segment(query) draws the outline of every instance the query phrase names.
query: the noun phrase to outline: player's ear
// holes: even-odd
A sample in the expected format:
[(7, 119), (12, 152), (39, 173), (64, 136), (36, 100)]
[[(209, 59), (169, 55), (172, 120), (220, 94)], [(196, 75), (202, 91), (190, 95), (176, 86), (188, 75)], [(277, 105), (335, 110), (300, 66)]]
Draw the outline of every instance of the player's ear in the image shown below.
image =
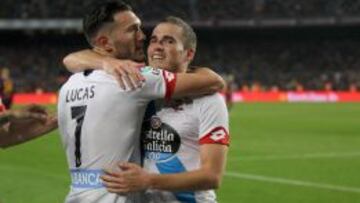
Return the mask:
[(113, 50), (113, 48), (110, 40), (107, 36), (103, 35), (98, 35), (100, 36), (97, 36), (95, 40), (95, 44), (96, 46), (101, 48), (105, 50), (107, 52), (112, 52)]
[(190, 48), (186, 50), (186, 56), (187, 60), (191, 62), (194, 58), (195, 54), (195, 50), (192, 48)]

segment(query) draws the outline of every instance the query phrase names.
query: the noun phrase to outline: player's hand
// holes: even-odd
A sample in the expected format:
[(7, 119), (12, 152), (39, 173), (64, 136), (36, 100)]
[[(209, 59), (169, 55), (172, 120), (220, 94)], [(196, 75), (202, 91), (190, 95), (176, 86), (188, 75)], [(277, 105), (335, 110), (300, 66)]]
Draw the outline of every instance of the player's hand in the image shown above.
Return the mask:
[(49, 114), (47, 110), (44, 106), (41, 106), (36, 104), (32, 104), (30, 105), (29, 105), (23, 108), (22, 111), (26, 112), (35, 113), (43, 115), (47, 115)]
[[(29, 113), (30, 117), (20, 118), (11, 120), (10, 123), (10, 131), (15, 134), (23, 135), (25, 139), (29, 138), (36, 137), (46, 134), (50, 132), (58, 127), (57, 116), (55, 115), (51, 115), (44, 109), (46, 108), (37, 108), (40, 106), (28, 106), (30, 107), (20, 112), (23, 114)], [(40, 119), (36, 116), (34, 118), (34, 115), (41, 115), (41, 119)], [(35, 113), (35, 112), (39, 112), (40, 113)]]
[(103, 62), (102, 68), (108, 73), (114, 76), (118, 82), (121, 88), (125, 90), (126, 89), (126, 85), (132, 89), (133, 90), (139, 87), (141, 87), (142, 82), (146, 79), (142, 76), (139, 69), (146, 65), (143, 63), (139, 63), (129, 60), (121, 60), (109, 57), (107, 57)]
[(106, 187), (109, 192), (123, 194), (140, 191), (146, 190), (149, 186), (149, 174), (143, 169), (139, 165), (131, 163), (121, 163), (117, 166), (123, 171), (115, 171), (106, 169), (104, 170), (105, 174), (101, 178), (105, 187)]
[(37, 105), (29, 105), (29, 106), (22, 108), (24, 109), (16, 110), (11, 110), (8, 112), (7, 112), (9, 115), (9, 121), (11, 122), (25, 120), (29, 119), (36, 120), (44, 122), (48, 121), (47, 120), (47, 116), (48, 114), (45, 108), (41, 106)]
[(47, 115), (46, 121), (42, 123), (37, 122), (39, 123), (34, 122), (34, 125), (33, 125), (31, 130), (30, 130), (32, 134), (37, 135), (43, 135), (48, 133), (54, 130), (58, 127), (58, 123), (57, 116), (55, 115)]

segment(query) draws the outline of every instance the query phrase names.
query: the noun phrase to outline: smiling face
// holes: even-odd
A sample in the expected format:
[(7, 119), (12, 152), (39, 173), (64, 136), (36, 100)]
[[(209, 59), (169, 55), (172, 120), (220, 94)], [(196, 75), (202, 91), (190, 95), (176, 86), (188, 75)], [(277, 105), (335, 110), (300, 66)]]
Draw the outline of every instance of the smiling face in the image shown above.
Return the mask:
[(183, 29), (177, 25), (165, 22), (157, 25), (153, 31), (147, 52), (148, 55), (149, 65), (155, 67), (164, 69), (173, 72), (185, 72), (187, 67), (191, 61), (194, 55), (194, 49), (185, 49), (184, 42)]

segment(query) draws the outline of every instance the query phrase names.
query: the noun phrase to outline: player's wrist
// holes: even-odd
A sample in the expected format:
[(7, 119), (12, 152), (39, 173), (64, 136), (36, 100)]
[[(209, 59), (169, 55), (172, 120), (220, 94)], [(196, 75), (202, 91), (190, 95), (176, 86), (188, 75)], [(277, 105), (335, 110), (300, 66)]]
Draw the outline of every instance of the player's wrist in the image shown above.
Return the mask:
[(144, 188), (145, 190), (150, 189), (154, 189), (154, 184), (156, 176), (156, 174), (146, 173), (144, 180)]
[(112, 60), (113, 60), (111, 57), (105, 56), (103, 58), (99, 59), (101, 61), (99, 61), (101, 65), (100, 64), (100, 68), (106, 71), (108, 71), (113, 67), (110, 65)]

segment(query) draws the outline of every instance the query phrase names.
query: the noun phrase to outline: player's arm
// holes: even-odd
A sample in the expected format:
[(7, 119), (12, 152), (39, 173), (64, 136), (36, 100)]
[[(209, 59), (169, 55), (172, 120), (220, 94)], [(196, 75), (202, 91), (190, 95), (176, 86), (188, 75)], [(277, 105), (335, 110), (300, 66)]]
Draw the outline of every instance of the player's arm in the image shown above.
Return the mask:
[(102, 69), (103, 62), (102, 60), (104, 56), (101, 55), (89, 49), (85, 49), (87, 50), (82, 50), (75, 52), (71, 53), (64, 57), (63, 62), (63, 63), (67, 69), (71, 72), (75, 73), (77, 72), (81, 72), (87, 69)]
[[(121, 60), (99, 54), (92, 50), (88, 49), (89, 50), (83, 50), (69, 54), (62, 61), (69, 71), (73, 72), (77, 72), (89, 69), (103, 69), (107, 72), (115, 77), (122, 88), (126, 90), (125, 85), (126, 84), (133, 89), (139, 87), (144, 78), (139, 71), (139, 67), (144, 66), (144, 64), (134, 62), (130, 60)], [(194, 96), (214, 93), (221, 90), (225, 85), (225, 83), (221, 76), (207, 68), (203, 68), (197, 67), (193, 73), (181, 73), (177, 74), (176, 86), (173, 97)]]
[(212, 94), (222, 90), (225, 85), (225, 82), (222, 77), (210, 69), (203, 67), (202, 68), (198, 68), (192, 73), (178, 73), (176, 77), (176, 83), (173, 96), (171, 97), (177, 98), (187, 96), (195, 96), (208, 94)]
[(118, 193), (127, 193), (149, 189), (153, 189), (173, 191), (205, 190), (212, 189), (216, 189), (220, 186), (225, 166), (228, 147), (224, 145), (212, 144), (208, 144), (201, 146), (200, 152), (201, 160), (201, 165), (200, 169), (187, 172), (172, 174), (152, 174), (147, 172), (138, 165), (131, 163), (122, 163), (118, 166), (125, 172), (113, 172), (105, 169), (105, 174), (102, 179), (109, 192)]
[(228, 146), (224, 145), (216, 144), (205, 144), (200, 146), (200, 158), (201, 164), (200, 169), (192, 171), (175, 174), (148, 174), (145, 183), (146, 188), (150, 188), (162, 190), (176, 191), (193, 190), (201, 190), (216, 189), (220, 187), (221, 182), (223, 174), (225, 169)]
[(6, 125), (9, 121), (12, 115), (8, 110), (7, 112), (3, 113), (0, 114), (0, 126), (2, 126)]
[(182, 173), (174, 174), (148, 174), (145, 183), (146, 188), (150, 188), (162, 190), (176, 191), (193, 190), (202, 190), (215, 189), (219, 188), (222, 178), (223, 172), (224, 172), (228, 147), (224, 145), (212, 144), (207, 144), (200, 147), (200, 154), (201, 164), (200, 169), (192, 171)]
[(33, 139), (44, 135), (53, 130), (57, 128), (57, 121), (55, 116), (49, 116), (43, 107), (32, 105), (28, 107), (21, 110), (9, 111), (1, 115), (0, 117), (2, 121), (0, 128), (0, 148), (5, 148), (26, 142)]
[(144, 66), (144, 63), (137, 63), (133, 61), (129, 60), (123, 60), (117, 59), (100, 54), (92, 50), (88, 49), (71, 53), (64, 57), (63, 62), (65, 66), (69, 71), (74, 73), (83, 71), (87, 69), (102, 69), (115, 77), (120, 84), (121, 88), (125, 89), (125, 83), (132, 88), (139, 86), (144, 79), (139, 71), (139, 68)]
[(220, 76), (208, 68), (198, 68), (195, 72), (191, 73), (174, 73), (163, 70), (150, 67), (145, 67), (141, 69), (141, 70), (145, 78), (145, 83), (141, 90), (144, 98), (153, 100), (154, 99), (164, 98), (167, 100), (174, 98), (178, 98), (192, 96), (196, 96), (210, 94), (220, 91), (224, 85), (224, 81), (221, 76)]
[(29, 119), (37, 119), (42, 120), (46, 119), (47, 112), (46, 112), (45, 108), (42, 107), (37, 105), (31, 105), (19, 110), (10, 110), (0, 113), (0, 126), (4, 126), (4, 125), (8, 124), (13, 121)]

